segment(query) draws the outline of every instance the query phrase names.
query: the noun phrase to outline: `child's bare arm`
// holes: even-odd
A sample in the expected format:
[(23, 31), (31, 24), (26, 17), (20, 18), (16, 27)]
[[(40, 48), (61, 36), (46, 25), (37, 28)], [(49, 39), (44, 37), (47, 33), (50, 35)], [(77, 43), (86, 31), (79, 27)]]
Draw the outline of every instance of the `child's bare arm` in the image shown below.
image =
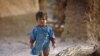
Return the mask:
[(30, 48), (33, 48), (33, 45), (35, 41), (31, 39), (30, 38), (29, 45), (30, 43)]
[(52, 46), (55, 47), (55, 42), (56, 44), (55, 38), (52, 38), (51, 43), (52, 41)]

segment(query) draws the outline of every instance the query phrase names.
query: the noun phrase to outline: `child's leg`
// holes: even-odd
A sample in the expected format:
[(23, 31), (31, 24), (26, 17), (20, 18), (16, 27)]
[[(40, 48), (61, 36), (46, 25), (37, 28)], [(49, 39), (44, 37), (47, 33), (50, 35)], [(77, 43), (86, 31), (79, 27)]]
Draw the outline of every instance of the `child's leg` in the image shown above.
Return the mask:
[(50, 48), (47, 48), (47, 49), (43, 51), (43, 55), (46, 56), (50, 55), (49, 54)]
[(39, 56), (42, 56), (42, 54), (41, 52)]

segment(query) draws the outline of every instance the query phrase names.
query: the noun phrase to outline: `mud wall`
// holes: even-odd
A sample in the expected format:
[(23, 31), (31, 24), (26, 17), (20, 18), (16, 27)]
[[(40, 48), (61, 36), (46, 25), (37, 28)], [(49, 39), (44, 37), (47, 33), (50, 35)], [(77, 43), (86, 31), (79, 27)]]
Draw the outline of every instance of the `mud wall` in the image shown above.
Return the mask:
[(31, 31), (34, 25), (35, 24), (36, 24), (35, 18), (35, 14), (38, 10), (39, 9), (38, 0), (18, 0), (20, 1), (16, 0), (0, 0), (0, 38), (4, 37), (19, 36), (28, 35)]

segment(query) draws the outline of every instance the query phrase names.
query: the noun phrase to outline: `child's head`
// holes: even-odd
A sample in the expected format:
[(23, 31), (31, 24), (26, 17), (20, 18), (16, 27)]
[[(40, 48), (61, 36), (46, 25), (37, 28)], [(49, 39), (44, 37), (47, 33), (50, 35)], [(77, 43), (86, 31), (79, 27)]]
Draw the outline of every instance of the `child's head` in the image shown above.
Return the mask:
[(47, 19), (47, 14), (41, 11), (40, 11), (36, 13), (36, 19), (40, 26), (41, 25), (43, 26), (46, 25)]

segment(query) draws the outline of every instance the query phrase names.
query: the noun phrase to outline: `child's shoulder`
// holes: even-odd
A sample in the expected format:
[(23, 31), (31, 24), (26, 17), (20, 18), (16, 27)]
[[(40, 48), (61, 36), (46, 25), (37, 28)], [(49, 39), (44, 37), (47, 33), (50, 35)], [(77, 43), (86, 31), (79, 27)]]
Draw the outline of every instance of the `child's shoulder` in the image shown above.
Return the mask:
[(52, 29), (52, 26), (48, 25), (47, 26), (48, 29)]
[(38, 29), (38, 25), (36, 25), (33, 27), (33, 31), (34, 29), (35, 31)]
[(45, 25), (49, 28), (52, 28), (51, 25)]

